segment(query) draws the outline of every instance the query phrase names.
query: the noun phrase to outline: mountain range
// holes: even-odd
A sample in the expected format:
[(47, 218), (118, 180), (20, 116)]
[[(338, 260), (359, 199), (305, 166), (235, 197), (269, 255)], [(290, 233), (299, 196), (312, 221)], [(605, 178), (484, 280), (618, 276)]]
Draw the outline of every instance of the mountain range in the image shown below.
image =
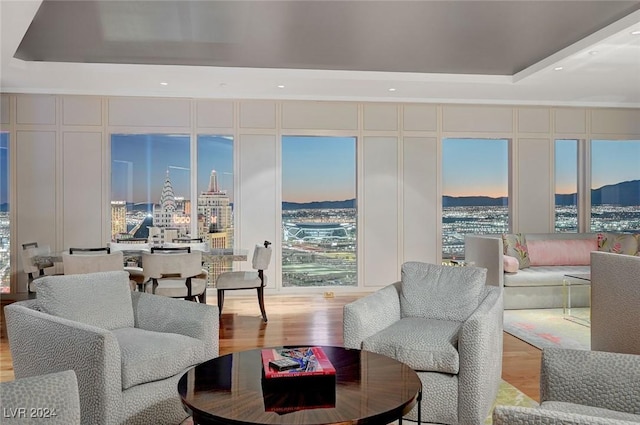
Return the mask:
[[(633, 180), (605, 186), (591, 191), (592, 205), (611, 204), (621, 206), (633, 206), (640, 205), (640, 180)], [(443, 196), (443, 207), (477, 206), (507, 206), (507, 198), (503, 197), (471, 196), (461, 197)], [(282, 210), (308, 209), (333, 209), (356, 208), (356, 199), (349, 199), (340, 201), (315, 201), (306, 203), (282, 202)], [(556, 206), (576, 205), (576, 193), (571, 194), (555, 194)], [(152, 212), (153, 203), (127, 204), (129, 210)], [(9, 204), (3, 203), (0, 207), (0, 212), (6, 212)]]

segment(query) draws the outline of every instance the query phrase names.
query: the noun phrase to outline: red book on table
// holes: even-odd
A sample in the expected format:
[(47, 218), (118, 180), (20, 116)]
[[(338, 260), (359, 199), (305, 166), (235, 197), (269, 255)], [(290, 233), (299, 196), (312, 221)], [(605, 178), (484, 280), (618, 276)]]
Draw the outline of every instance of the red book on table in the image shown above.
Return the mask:
[(261, 352), (265, 379), (284, 377), (335, 375), (336, 371), (321, 347), (298, 347), (296, 348), (282, 348), (264, 349)]

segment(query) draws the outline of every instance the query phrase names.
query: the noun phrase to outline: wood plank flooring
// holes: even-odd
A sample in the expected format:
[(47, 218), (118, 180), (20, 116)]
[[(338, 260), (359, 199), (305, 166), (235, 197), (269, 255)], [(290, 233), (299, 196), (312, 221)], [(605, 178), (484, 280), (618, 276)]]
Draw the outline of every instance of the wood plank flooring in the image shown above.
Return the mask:
[[(264, 298), (269, 321), (266, 324), (262, 321), (256, 296), (226, 297), (220, 325), (220, 354), (266, 346), (289, 345), (343, 345), (342, 320), (342, 309), (345, 304), (361, 297), (364, 294), (339, 295), (334, 298), (324, 298), (320, 295), (269, 295)], [(504, 337), (503, 364), (503, 379), (510, 383), (535, 400), (539, 402), (539, 374), (541, 355), (540, 350), (506, 333)], [(11, 357), (4, 325), (4, 315), (2, 315), (2, 331), (0, 335), (0, 382), (14, 380)], [(216, 303), (215, 296), (210, 296), (208, 303)]]

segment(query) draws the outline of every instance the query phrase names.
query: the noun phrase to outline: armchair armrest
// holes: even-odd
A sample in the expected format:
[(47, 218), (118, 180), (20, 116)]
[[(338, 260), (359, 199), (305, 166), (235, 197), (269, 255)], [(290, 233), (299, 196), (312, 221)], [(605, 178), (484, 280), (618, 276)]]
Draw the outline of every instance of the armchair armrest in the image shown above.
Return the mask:
[(216, 306), (182, 300), (139, 292), (131, 292), (132, 298), (135, 322), (135, 326), (142, 329), (159, 332), (166, 332), (186, 335), (203, 341), (206, 345), (207, 359), (217, 357), (219, 352), (219, 321), (218, 310)]
[(120, 349), (115, 337), (110, 331), (40, 312), (21, 304), (36, 305), (29, 301), (14, 303), (5, 307), (9, 343), (13, 361), (16, 378), (20, 378), (49, 373), (56, 371), (73, 370), (77, 377), (79, 391), (83, 396), (83, 400), (91, 400), (91, 403), (81, 402), (81, 417), (87, 423), (115, 423), (122, 404), (121, 361)]
[(361, 349), (362, 341), (372, 335), (389, 326), (400, 319), (400, 300), (399, 296), (400, 288), (400, 282), (396, 282), (351, 303), (344, 306), (343, 311), (343, 324), (344, 346), (347, 348)]
[(462, 325), (458, 341), (458, 347), (460, 362), (458, 378), (460, 391), (459, 398), (460, 402), (458, 415), (461, 423), (470, 422), (470, 418), (483, 417), (488, 413), (497, 394), (501, 380), (502, 366), (503, 334), (503, 287), (485, 286), (484, 297), (477, 309)]
[(541, 372), (541, 402), (548, 401), (555, 401), (568, 402), (636, 414), (640, 414), (640, 356), (636, 355), (606, 352), (566, 349), (551, 348), (543, 350)]
[(579, 425), (632, 425), (637, 423), (623, 420), (604, 418), (579, 414), (548, 410), (543, 408), (532, 408), (516, 406), (509, 406), (497, 405), (493, 412), (493, 425), (508, 425), (519, 424), (523, 425), (548, 424)]

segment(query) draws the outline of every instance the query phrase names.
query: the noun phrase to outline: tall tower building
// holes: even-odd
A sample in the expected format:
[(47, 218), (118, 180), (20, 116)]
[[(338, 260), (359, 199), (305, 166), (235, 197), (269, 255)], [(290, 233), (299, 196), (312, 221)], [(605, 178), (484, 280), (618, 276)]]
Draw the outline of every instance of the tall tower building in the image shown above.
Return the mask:
[[(225, 244), (224, 248), (233, 248), (233, 222), (232, 209), (229, 197), (226, 192), (219, 187), (216, 170), (212, 170), (209, 182), (208, 190), (199, 194), (197, 204), (197, 211), (202, 228), (207, 229), (207, 233), (225, 233)], [(207, 237), (203, 234), (202, 237)]]
[[(190, 216), (184, 212), (184, 208), (186, 201), (182, 198), (176, 198), (169, 175), (169, 171), (167, 170), (165, 181), (162, 190), (159, 204), (155, 204), (153, 208), (153, 227), (162, 228), (169, 228), (177, 230), (177, 237), (187, 236), (190, 232)], [(166, 241), (171, 242), (171, 239), (163, 238)]]
[(118, 236), (118, 235), (127, 233), (126, 212), (126, 201), (111, 201), (111, 236), (114, 241)]

